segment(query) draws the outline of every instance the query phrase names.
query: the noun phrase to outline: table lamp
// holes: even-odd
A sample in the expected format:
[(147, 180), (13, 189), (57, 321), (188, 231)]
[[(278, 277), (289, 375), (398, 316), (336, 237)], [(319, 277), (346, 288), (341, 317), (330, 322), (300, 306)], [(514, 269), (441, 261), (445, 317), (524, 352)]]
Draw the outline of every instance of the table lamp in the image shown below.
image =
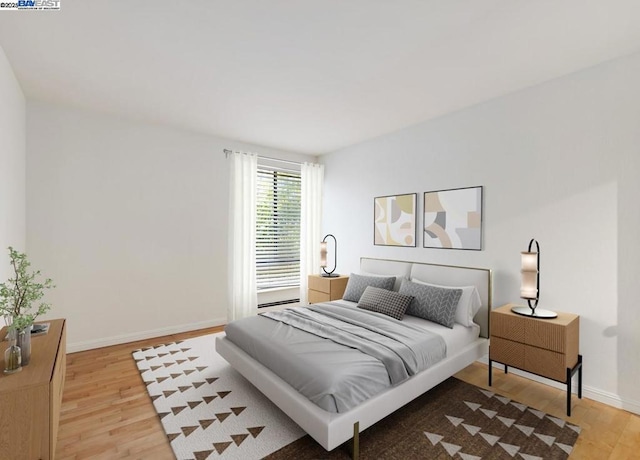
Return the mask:
[[(516, 306), (512, 307), (511, 311), (521, 315), (548, 319), (557, 317), (557, 313), (547, 310), (537, 308), (539, 299), (540, 277), (540, 249), (539, 244), (536, 239), (531, 239), (527, 251), (521, 253), (521, 293), (520, 297), (527, 300), (529, 306)], [(533, 244), (535, 242), (536, 250), (532, 252)]]

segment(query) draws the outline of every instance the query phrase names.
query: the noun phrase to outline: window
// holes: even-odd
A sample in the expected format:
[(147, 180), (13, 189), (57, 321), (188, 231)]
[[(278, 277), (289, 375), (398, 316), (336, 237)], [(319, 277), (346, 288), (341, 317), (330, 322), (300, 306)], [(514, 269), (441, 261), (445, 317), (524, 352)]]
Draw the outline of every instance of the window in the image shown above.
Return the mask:
[[(300, 216), (301, 194), (301, 178), (299, 172), (284, 170), (268, 166), (258, 165), (256, 236), (256, 264), (257, 288), (259, 292), (267, 289), (293, 287), (298, 287), (300, 283)], [(286, 303), (300, 300), (291, 298), (276, 303)], [(268, 306), (263, 303), (258, 306)]]

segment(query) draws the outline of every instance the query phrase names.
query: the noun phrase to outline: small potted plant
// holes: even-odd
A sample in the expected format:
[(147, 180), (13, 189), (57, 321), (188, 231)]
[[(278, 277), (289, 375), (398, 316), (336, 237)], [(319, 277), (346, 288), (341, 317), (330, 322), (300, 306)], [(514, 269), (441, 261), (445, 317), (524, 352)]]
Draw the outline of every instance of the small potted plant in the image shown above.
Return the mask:
[(44, 295), (45, 290), (55, 287), (51, 279), (46, 279), (41, 283), (35, 279), (40, 276), (40, 271), (28, 272), (30, 264), (25, 253), (21, 253), (9, 247), (10, 264), (14, 272), (14, 277), (9, 279), (4, 283), (0, 284), (0, 315), (5, 316), (7, 324), (16, 331), (18, 345), (21, 349), (22, 359), (22, 365), (28, 364), (30, 359), (31, 345), (30, 338), (31, 328), (36, 318), (49, 310), (51, 305), (40, 301)]

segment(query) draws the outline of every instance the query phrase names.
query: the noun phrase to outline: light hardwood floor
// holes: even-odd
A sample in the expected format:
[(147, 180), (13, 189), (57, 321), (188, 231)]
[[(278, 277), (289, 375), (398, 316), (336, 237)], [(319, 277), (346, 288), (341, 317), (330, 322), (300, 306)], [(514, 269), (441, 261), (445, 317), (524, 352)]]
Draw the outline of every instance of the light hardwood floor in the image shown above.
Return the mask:
[[(58, 460), (77, 459), (113, 459), (122, 458), (163, 460), (175, 458), (131, 355), (132, 350), (221, 331), (219, 327), (71, 354), (67, 357), (67, 372), (56, 454)], [(582, 426), (582, 431), (570, 459), (640, 459), (640, 417), (588, 399), (578, 400), (574, 394), (571, 422)], [(566, 420), (565, 408), (566, 396), (563, 391), (511, 374), (495, 371), (494, 376), (493, 391)], [(475, 363), (456, 375), (460, 379), (487, 389), (487, 365)]]
[(603, 460), (640, 459), (640, 416), (585, 398), (579, 399), (576, 394), (572, 395), (572, 417), (566, 417), (566, 391), (557, 389), (544, 384), (535, 382), (511, 373), (507, 374), (497, 368), (493, 371), (493, 386), (489, 388), (487, 376), (488, 368), (485, 364), (475, 363), (455, 375), (459, 378), (474, 385), (485, 388), (542, 411), (580, 426), (582, 430), (577, 442), (569, 458), (573, 460)]
[(223, 327), (219, 327), (81, 352), (67, 355), (67, 369), (56, 452), (56, 460), (73, 459), (116, 459), (121, 458), (162, 460), (175, 458), (131, 354), (133, 350), (221, 331)]

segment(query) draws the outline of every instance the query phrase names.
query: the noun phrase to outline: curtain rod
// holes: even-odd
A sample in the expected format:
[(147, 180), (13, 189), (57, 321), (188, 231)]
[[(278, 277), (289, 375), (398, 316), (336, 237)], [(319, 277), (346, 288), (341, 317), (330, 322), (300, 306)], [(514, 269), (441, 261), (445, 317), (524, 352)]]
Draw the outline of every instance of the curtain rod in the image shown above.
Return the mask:
[[(263, 155), (258, 155), (258, 157), (264, 159), (283, 163), (296, 165), (300, 165), (303, 163), (289, 160), (285, 160), (271, 157), (261, 156)], [(230, 154), (234, 152), (233, 151), (228, 149), (224, 149), (223, 151), (228, 158), (229, 153)]]

